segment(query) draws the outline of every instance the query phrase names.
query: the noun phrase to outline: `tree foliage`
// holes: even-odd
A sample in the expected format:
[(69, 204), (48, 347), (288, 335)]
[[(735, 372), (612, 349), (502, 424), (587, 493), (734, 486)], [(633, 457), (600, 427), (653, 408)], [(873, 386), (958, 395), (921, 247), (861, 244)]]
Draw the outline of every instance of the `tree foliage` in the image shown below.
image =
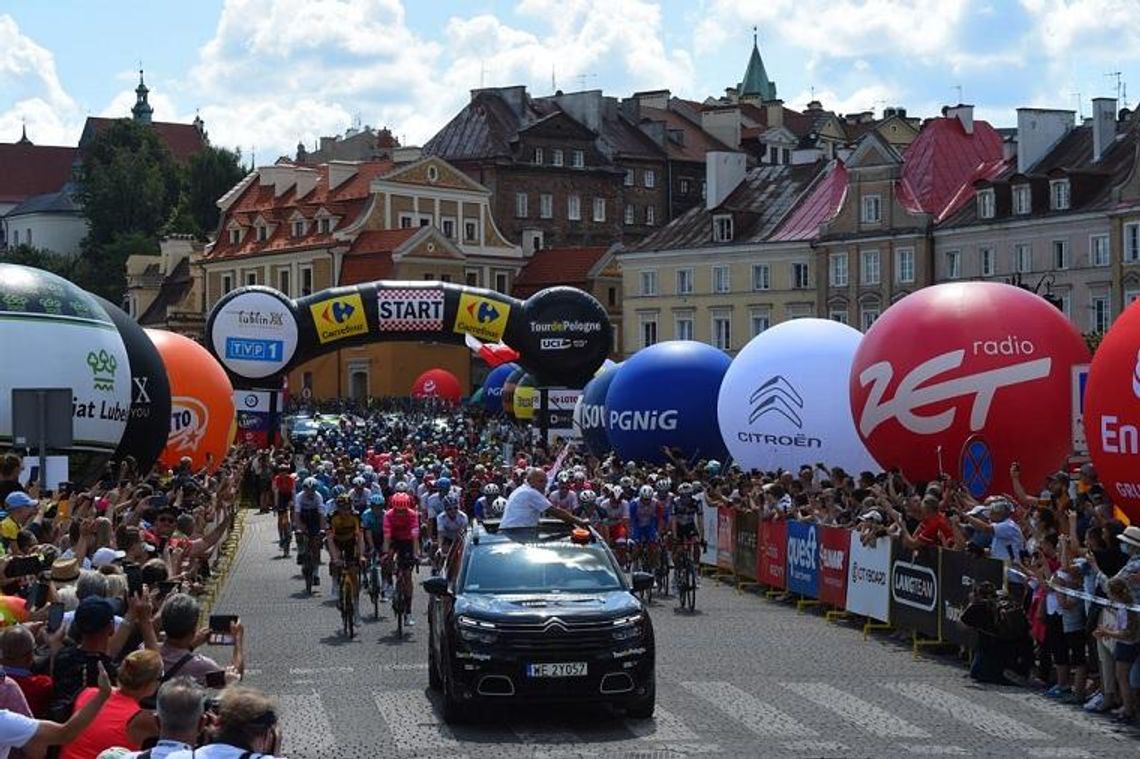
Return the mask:
[(80, 258), (57, 253), (48, 250), (37, 248), (25, 244), (16, 247), (0, 251), (0, 263), (17, 264), (36, 268), (50, 272), (70, 280), (74, 278), (81, 262)]
[(216, 230), (221, 212), (216, 205), (217, 200), (236, 185), (246, 174), (240, 163), (240, 153), (217, 147), (208, 146), (192, 156), (185, 169), (185, 178), (182, 198), (176, 219), (172, 226), (175, 231), (193, 234), (202, 241)]

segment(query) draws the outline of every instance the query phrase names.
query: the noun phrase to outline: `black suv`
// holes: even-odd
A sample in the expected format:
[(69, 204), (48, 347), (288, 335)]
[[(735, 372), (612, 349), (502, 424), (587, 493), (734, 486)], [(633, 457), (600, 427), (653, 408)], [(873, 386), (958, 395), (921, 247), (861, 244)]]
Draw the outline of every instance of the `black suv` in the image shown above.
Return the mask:
[(629, 582), (605, 542), (593, 530), (575, 529), (557, 520), (543, 520), (537, 528), (498, 530), (498, 521), (475, 522), (453, 548), (443, 574), (422, 583), (429, 596), (429, 676), (431, 688), (443, 690), (445, 721), (461, 720), (471, 705), (499, 702), (596, 702), (621, 707), (633, 718), (651, 718), (655, 704), (655, 636), (646, 607), (634, 594), (652, 585), (652, 575), (637, 572)]

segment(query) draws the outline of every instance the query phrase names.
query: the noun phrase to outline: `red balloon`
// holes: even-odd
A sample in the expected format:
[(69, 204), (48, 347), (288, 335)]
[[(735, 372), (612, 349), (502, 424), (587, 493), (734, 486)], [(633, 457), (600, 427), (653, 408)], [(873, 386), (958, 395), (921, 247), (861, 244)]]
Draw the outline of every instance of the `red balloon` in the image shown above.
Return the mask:
[(967, 282), (926, 287), (906, 297), (889, 308), (866, 333), (855, 356), (850, 381), (850, 400), (860, 435), (874, 458), (886, 467), (898, 466), (910, 480), (934, 480), (942, 471), (961, 483), (975, 496), (1011, 492), (1010, 465), (1019, 461), (1021, 483), (1034, 493), (1048, 475), (1063, 465), (1072, 448), (1071, 411), (1072, 366), (1089, 361), (1088, 350), (1080, 334), (1059, 310), (1032, 292), (1000, 283)]
[(223, 368), (203, 346), (184, 336), (164, 330), (146, 329), (147, 333), (160, 353), (170, 381), (171, 401), (171, 427), (167, 444), (160, 458), (163, 464), (174, 468), (184, 456), (190, 457), (193, 468), (197, 470), (207, 465), (207, 453), (211, 458), (211, 472), (220, 465), (233, 438), (235, 427), (235, 413), (232, 384)]
[(1085, 391), (1084, 412), (1084, 427), (1090, 455), (1100, 480), (1104, 485), (1112, 502), (1122, 510), (1134, 524), (1140, 520), (1140, 468), (1137, 464), (1140, 453), (1140, 324), (1140, 306), (1133, 304), (1118, 317), (1101, 342), (1092, 361)]
[(462, 399), (462, 391), (460, 382), (456, 376), (448, 371), (440, 368), (436, 368), (423, 372), (414, 382), (412, 388), (412, 396), (416, 398), (440, 398), (457, 404)]

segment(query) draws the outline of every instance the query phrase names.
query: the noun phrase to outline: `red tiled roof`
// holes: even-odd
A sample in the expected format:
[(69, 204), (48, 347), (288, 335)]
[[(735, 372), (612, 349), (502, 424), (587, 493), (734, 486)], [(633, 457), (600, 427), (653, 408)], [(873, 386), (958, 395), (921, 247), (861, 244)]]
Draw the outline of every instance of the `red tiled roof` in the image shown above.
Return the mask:
[(31, 196), (58, 191), (69, 180), (77, 148), (54, 146), (16, 144), (0, 144), (0, 202), (18, 203)]
[(826, 176), (819, 180), (771, 239), (775, 241), (809, 240), (818, 236), (820, 225), (833, 217), (841, 207), (846, 194), (848, 177), (844, 163), (837, 160)]
[[(178, 162), (184, 163), (188, 161), (190, 157), (205, 147), (206, 143), (202, 135), (194, 125), (165, 122), (153, 122), (151, 126)], [(99, 132), (113, 124), (117, 119), (98, 117), (88, 117), (84, 130), (85, 135), (91, 129), (90, 137), (94, 137)]]
[[(903, 205), (913, 210), (931, 214), (937, 218), (943, 217), (952, 201), (960, 203), (972, 197), (973, 189), (970, 185), (982, 165), (1002, 160), (1002, 139), (996, 130), (986, 121), (973, 121), (973, 134), (967, 134), (958, 118), (939, 117), (929, 120), (919, 135), (905, 151), (899, 199)], [(962, 198), (963, 185), (967, 186), (968, 194)]]
[(608, 247), (580, 247), (578, 248), (553, 248), (536, 251), (520, 272), (514, 284), (514, 290), (516, 295), (528, 295), (546, 287), (557, 285), (583, 285), (587, 283), (589, 272), (607, 251)]
[(390, 278), (394, 266), (391, 252), (377, 252), (358, 255), (347, 256), (343, 259), (340, 280), (342, 286), (365, 283)]
[(380, 230), (367, 230), (358, 235), (349, 250), (349, 254), (390, 253), (395, 251), (398, 247), (420, 231), (420, 227)]

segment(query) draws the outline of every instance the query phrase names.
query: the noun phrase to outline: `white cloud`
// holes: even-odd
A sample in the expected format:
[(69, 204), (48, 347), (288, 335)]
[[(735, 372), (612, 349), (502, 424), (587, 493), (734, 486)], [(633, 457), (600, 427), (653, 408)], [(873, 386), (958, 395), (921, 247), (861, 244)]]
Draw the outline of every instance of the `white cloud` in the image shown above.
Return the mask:
[(1135, 0), (1021, 0), (1023, 7), (1033, 19), (1035, 41), (1051, 57), (1058, 58), (1070, 56), (1079, 48), (1082, 59), (1103, 62), (1140, 59), (1140, 30), (1136, 23), (1138, 7)]
[(808, 102), (814, 99), (819, 101), (825, 109), (840, 114), (859, 113), (865, 111), (873, 111), (877, 114), (881, 114), (883, 107), (896, 105), (900, 98), (897, 89), (887, 84), (875, 84), (860, 88), (850, 93), (840, 94), (830, 89), (818, 89), (814, 91), (801, 91), (787, 101), (787, 106), (797, 110), (805, 110)]
[(0, 141), (13, 141), (19, 138), (22, 121), (26, 122), (29, 136), (35, 143), (66, 145), (76, 143), (82, 122), (82, 115), (76, 103), (65, 91), (58, 77), (53, 54), (22, 33), (13, 18), (8, 15), (0, 15), (0, 91), (14, 102), (7, 111), (0, 112)]

